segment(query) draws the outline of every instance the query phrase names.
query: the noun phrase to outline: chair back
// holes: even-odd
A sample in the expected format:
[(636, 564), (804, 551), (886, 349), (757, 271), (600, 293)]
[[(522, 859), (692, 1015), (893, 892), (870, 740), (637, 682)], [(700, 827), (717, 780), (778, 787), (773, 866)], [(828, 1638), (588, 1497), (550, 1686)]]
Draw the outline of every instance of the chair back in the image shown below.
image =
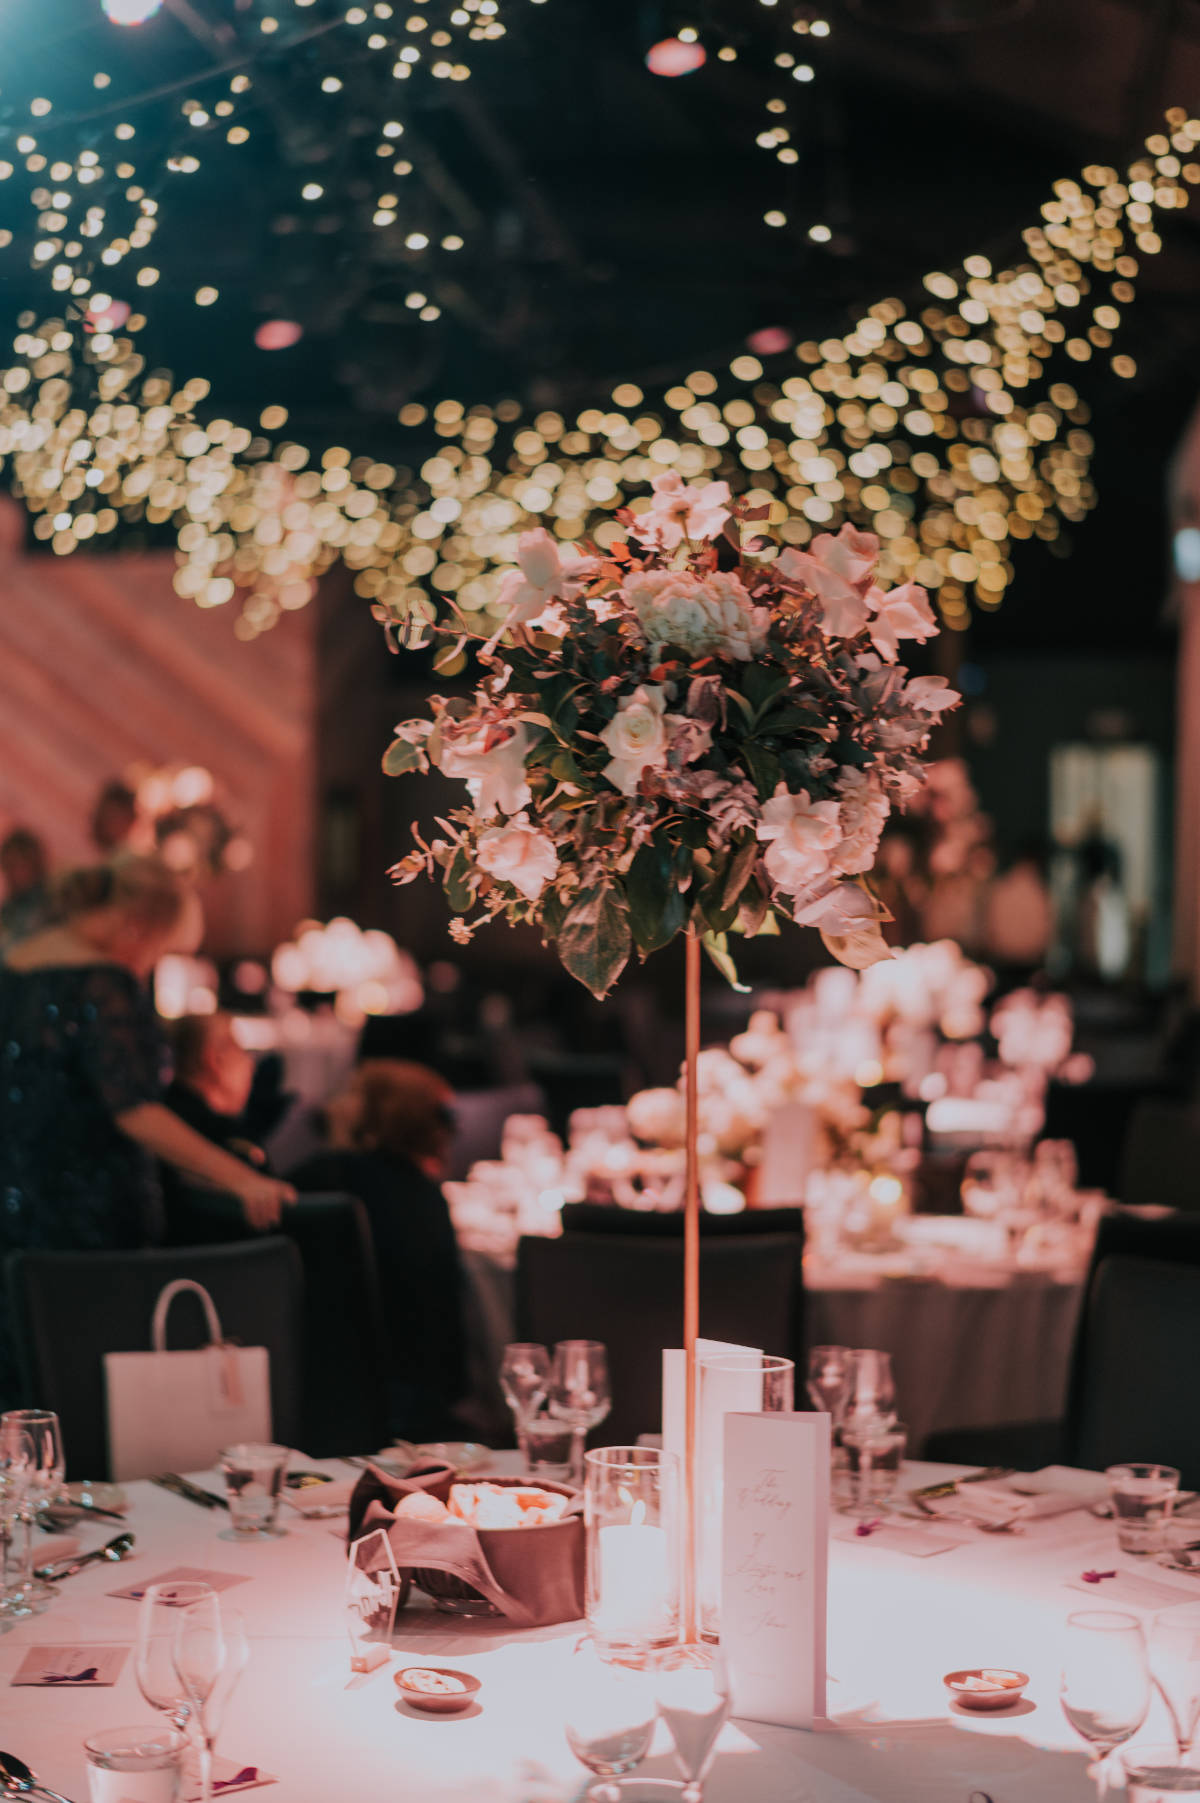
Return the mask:
[[(683, 1211), (640, 1211), (609, 1204), (582, 1202), (565, 1204), (561, 1211), (564, 1234), (586, 1233), (618, 1234), (630, 1238), (652, 1237), (682, 1239), (684, 1230)], [(803, 1208), (785, 1206), (747, 1210), (731, 1215), (715, 1215), (702, 1210), (699, 1218), (701, 1236), (705, 1238), (741, 1238), (767, 1234), (800, 1235), (802, 1252), (805, 1221)]]
[(541, 1089), (536, 1083), (527, 1082), (494, 1088), (457, 1092), (454, 1104), (455, 1130), (450, 1162), (450, 1177), (456, 1180), (465, 1177), (474, 1162), (499, 1158), (504, 1125), (511, 1114), (543, 1114), (546, 1102)]
[(1123, 1148), (1118, 1193), (1120, 1201), (1131, 1206), (1164, 1205), (1200, 1213), (1200, 1112), (1195, 1105), (1160, 1099), (1146, 1099), (1139, 1102), (1131, 1117)]
[[(372, 1235), (366, 1209), (358, 1199), (346, 1194), (304, 1193), (283, 1211), (279, 1228), (298, 1248), (304, 1274), (302, 1349), (303, 1380), (297, 1444), (313, 1458), (374, 1451), (387, 1443), (390, 1431), (388, 1400), (389, 1353)], [(190, 1188), (172, 1199), (168, 1220), (172, 1239), (184, 1234), (200, 1245), (214, 1238), (252, 1238), (237, 1198), (220, 1192)]]
[[(639, 1434), (658, 1432), (662, 1424), (661, 1350), (682, 1345), (682, 1245), (678, 1238), (571, 1233), (557, 1239), (526, 1237), (519, 1242), (516, 1278), (517, 1338), (549, 1345), (567, 1338), (594, 1338), (608, 1347), (613, 1407), (598, 1433), (598, 1443), (634, 1444)], [(759, 1234), (704, 1240), (700, 1261), (700, 1320), (705, 1336), (795, 1358), (801, 1341), (802, 1239), (795, 1234)]]
[[(275, 1236), (250, 1243), (116, 1252), (19, 1251), (8, 1255), (4, 1273), (27, 1401), (55, 1410), (61, 1421), (69, 1478), (108, 1475), (106, 1393), (103, 1359), (107, 1352), (150, 1351), (150, 1323), (157, 1297), (166, 1285), (181, 1277), (199, 1282), (213, 1297), (226, 1337), (243, 1345), (264, 1346), (269, 1354), (273, 1432), (283, 1443), (297, 1444), (301, 1382), (301, 1325), (304, 1283), (298, 1251), (288, 1240)], [(185, 1295), (172, 1310), (171, 1345), (183, 1349), (208, 1344), (209, 1329), (197, 1298)]]
[(1184, 1487), (1200, 1486), (1200, 1416), (1189, 1401), (1191, 1375), (1200, 1367), (1200, 1266), (1122, 1256), (1106, 1258), (1097, 1270), (1087, 1301), (1086, 1360), (1078, 1389), (1070, 1449), (1071, 1463), (1099, 1471), (1118, 1461), (1155, 1461), (1179, 1467)]

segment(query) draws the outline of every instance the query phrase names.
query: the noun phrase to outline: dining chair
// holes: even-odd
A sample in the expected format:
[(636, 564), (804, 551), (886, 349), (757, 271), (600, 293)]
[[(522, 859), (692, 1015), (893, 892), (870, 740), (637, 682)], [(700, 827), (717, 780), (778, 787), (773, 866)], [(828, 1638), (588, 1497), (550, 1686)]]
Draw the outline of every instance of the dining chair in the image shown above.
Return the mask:
[(472, 1091), (460, 1090), (456, 1095), (453, 1107), (455, 1129), (450, 1161), (450, 1176), (454, 1179), (464, 1178), (475, 1162), (499, 1158), (504, 1125), (511, 1114), (542, 1114), (545, 1109), (545, 1098), (538, 1084), (529, 1081), (510, 1085)]
[(1116, 1255), (1099, 1265), (1089, 1299), (1086, 1358), (1075, 1392), (1067, 1439), (1069, 1463), (1097, 1471), (1117, 1462), (1148, 1461), (1177, 1466), (1186, 1488), (1200, 1487), (1200, 1417), (1191, 1398), (1192, 1375), (1200, 1368), (1200, 1266)]
[[(519, 1242), (516, 1275), (516, 1337), (549, 1345), (571, 1337), (601, 1340), (608, 1348), (613, 1407), (601, 1430), (606, 1444), (633, 1444), (639, 1435), (662, 1429), (662, 1348), (682, 1345), (683, 1268), (681, 1239), (673, 1236), (566, 1233), (560, 1238), (525, 1237)], [(755, 1234), (702, 1239), (700, 1262), (700, 1319), (705, 1336), (796, 1358), (800, 1342), (800, 1316), (802, 1240), (794, 1234)]]
[(1148, 1097), (1137, 1104), (1129, 1123), (1122, 1151), (1118, 1195), (1124, 1204), (1164, 1206), (1200, 1212), (1200, 1109), (1194, 1104)]
[[(682, 1239), (684, 1230), (683, 1211), (636, 1210), (611, 1204), (581, 1202), (565, 1204), (560, 1212), (564, 1234), (595, 1233)], [(701, 1211), (700, 1231), (703, 1238), (745, 1237), (766, 1234), (800, 1235), (802, 1254), (805, 1225), (804, 1209), (800, 1207), (784, 1206), (743, 1210), (737, 1214), (721, 1215)]]
[[(59, 1413), (70, 1478), (108, 1475), (104, 1353), (149, 1351), (151, 1317), (160, 1291), (173, 1280), (186, 1277), (203, 1285), (213, 1298), (225, 1336), (244, 1345), (268, 1349), (273, 1434), (284, 1443), (298, 1444), (301, 1385), (301, 1330), (304, 1286), (299, 1253), (288, 1240), (274, 1235), (251, 1243), (127, 1251), (24, 1250), (10, 1254), (5, 1263), (5, 1280), (25, 1399)], [(185, 1350), (208, 1343), (208, 1329), (196, 1297), (184, 1295), (171, 1311), (170, 1346)]]
[[(1113, 1349), (1113, 1298), (1128, 1290), (1140, 1309), (1147, 1293), (1161, 1287), (1163, 1298), (1162, 1330), (1146, 1334), (1143, 1351), (1128, 1341), (1127, 1356), (1144, 1390), (1147, 1437), (1158, 1428), (1157, 1408), (1185, 1410), (1192, 1341), (1177, 1300), (1189, 1285), (1164, 1284), (1161, 1273), (1172, 1269), (1196, 1280), (1193, 1307), (1200, 1307), (1200, 1215), (1173, 1215), (1152, 1219), (1126, 1209), (1101, 1218), (1086, 1281), (1072, 1356), (1064, 1415), (1058, 1420), (939, 1431), (927, 1440), (922, 1454), (930, 1460), (1028, 1470), (1054, 1463), (1091, 1465), (1103, 1439), (1096, 1425), (1111, 1395), (1115, 1420), (1123, 1421), (1128, 1387)], [(1166, 1453), (1125, 1451), (1115, 1457), (1166, 1461)], [(1145, 1283), (1137, 1282), (1128, 1267), (1145, 1267)], [(1106, 1274), (1110, 1265), (1121, 1267), (1114, 1277)], [(1194, 1482), (1200, 1486), (1200, 1471), (1193, 1466)]]
[[(283, 1211), (279, 1229), (297, 1247), (304, 1274), (302, 1329), (302, 1381), (297, 1444), (315, 1458), (373, 1451), (387, 1444), (390, 1436), (388, 1393), (390, 1356), (371, 1227), (363, 1204), (350, 1194), (304, 1193)], [(191, 1188), (171, 1201), (171, 1238), (184, 1234), (202, 1244), (215, 1237), (233, 1239), (253, 1237), (237, 1199), (222, 1192)]]

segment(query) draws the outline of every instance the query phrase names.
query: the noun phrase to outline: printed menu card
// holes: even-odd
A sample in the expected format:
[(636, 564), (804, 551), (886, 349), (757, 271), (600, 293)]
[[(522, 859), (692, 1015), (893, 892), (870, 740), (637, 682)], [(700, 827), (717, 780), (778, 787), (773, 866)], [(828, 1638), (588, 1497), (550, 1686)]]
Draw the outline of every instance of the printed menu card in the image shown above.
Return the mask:
[(726, 1416), (721, 1647), (729, 1675), (734, 1716), (783, 1726), (809, 1728), (825, 1714), (827, 1557), (830, 1480), (830, 1417), (819, 1413), (732, 1413)]

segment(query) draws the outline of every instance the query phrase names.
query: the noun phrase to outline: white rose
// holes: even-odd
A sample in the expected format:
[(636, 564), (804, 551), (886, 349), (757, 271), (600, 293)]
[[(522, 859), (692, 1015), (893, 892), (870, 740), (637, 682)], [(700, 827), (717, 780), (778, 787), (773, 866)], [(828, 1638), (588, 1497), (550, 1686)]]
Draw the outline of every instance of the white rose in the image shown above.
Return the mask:
[(552, 841), (522, 814), (500, 826), (489, 829), (478, 840), (476, 854), (477, 865), (498, 880), (512, 885), (530, 900), (536, 900), (544, 888), (557, 875), (558, 857)]
[(661, 768), (667, 763), (668, 733), (665, 717), (667, 697), (665, 688), (641, 685), (623, 704), (614, 718), (599, 736), (611, 754), (611, 761), (603, 771), (607, 779), (626, 796), (635, 796), (642, 771), (647, 768)]
[(781, 782), (773, 798), (764, 805), (757, 833), (759, 839), (769, 842), (765, 860), (769, 875), (779, 889), (793, 893), (810, 885), (829, 870), (831, 851), (841, 837), (838, 802), (833, 801), (813, 802), (807, 790), (791, 794)]

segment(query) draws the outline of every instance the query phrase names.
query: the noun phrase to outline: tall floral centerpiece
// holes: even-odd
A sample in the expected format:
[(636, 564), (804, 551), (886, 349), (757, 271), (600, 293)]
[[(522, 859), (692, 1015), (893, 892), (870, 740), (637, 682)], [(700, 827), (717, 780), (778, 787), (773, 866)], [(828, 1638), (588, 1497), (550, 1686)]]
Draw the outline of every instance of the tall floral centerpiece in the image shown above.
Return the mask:
[[(524, 533), (493, 610), (502, 623), (487, 637), (457, 609), (438, 627), (452, 661), (474, 640), (481, 678), (472, 696), (433, 697), (430, 718), (403, 722), (383, 761), (390, 775), (436, 768), (465, 782), (469, 798), (408, 854), (392, 871), (398, 881), (438, 874), (454, 914), (450, 933), (463, 943), (488, 919), (535, 924), (571, 973), (600, 998), (609, 992), (633, 953), (642, 959), (683, 934), (686, 941), (686, 1186), (684, 1322), (688, 1370), (689, 1469), (694, 1418), (699, 1252), (697, 1071), (701, 945), (731, 980), (737, 980), (729, 937), (774, 931), (782, 920), (816, 928), (834, 957), (859, 969), (889, 955), (867, 877), (887, 815), (919, 790), (929, 732), (959, 697), (939, 675), (909, 676), (897, 660), (901, 640), (925, 641), (938, 631), (924, 591), (910, 583), (885, 592), (874, 580), (879, 541), (850, 526), (783, 551), (760, 529), (767, 512), (732, 500), (725, 482), (691, 487), (669, 472), (656, 478), (648, 508), (619, 516), (628, 536), (605, 550), (566, 551), (544, 529)], [(694, 1600), (684, 1593), (685, 1638), (695, 1638)]]

